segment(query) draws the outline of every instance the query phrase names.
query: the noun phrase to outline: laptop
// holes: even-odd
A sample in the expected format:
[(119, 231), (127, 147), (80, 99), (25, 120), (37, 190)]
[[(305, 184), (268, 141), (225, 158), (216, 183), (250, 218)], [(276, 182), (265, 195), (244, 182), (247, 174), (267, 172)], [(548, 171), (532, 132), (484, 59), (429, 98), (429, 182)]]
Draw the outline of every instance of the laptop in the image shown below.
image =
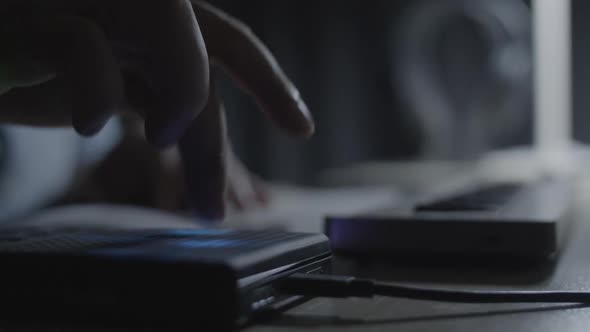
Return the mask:
[(441, 258), (494, 258), (526, 260), (542, 260), (555, 258), (566, 237), (569, 223), (568, 212), (572, 195), (572, 182), (557, 180), (526, 182), (506, 182), (478, 183), (447, 192), (418, 199), (402, 206), (381, 209), (353, 215), (328, 217), (326, 221), (326, 233), (329, 237), (334, 251), (343, 254), (405, 257), (434, 259)]
[[(426, 192), (403, 205), (348, 215), (333, 215), (326, 218), (325, 231), (331, 240), (333, 249), (337, 252), (357, 255), (420, 256), (434, 258), (441, 256), (458, 257), (489, 257), (543, 259), (556, 257), (567, 233), (573, 182), (579, 161), (572, 142), (571, 47), (571, 10), (569, 1), (532, 0), (535, 48), (534, 141), (532, 149), (524, 154), (525, 168), (530, 171), (526, 179), (516, 180), (509, 174), (517, 168), (504, 167), (502, 176), (497, 176), (492, 180), (484, 177), (458, 185), (450, 184), (447, 189), (434, 194)], [(495, 163), (486, 167), (497, 173), (502, 173)], [(507, 152), (508, 159), (514, 154)], [(481, 164), (488, 162), (484, 158)]]

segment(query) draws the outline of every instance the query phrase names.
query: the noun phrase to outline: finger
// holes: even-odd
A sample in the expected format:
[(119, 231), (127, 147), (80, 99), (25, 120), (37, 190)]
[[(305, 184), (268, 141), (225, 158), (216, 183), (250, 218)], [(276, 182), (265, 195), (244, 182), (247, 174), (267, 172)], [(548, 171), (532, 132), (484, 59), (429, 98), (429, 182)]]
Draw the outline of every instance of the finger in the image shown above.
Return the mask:
[(310, 113), (299, 92), (287, 77), (272, 54), (254, 34), (246, 27), (235, 19), (207, 4), (200, 1), (193, 1), (195, 14), (200, 23), (211, 59), (218, 63), (240, 82), (242, 86), (254, 96), (270, 118), (282, 128), (297, 136), (310, 137), (314, 131), (314, 125)]
[(267, 206), (270, 202), (270, 194), (267, 190), (262, 182), (255, 178), (250, 178), (250, 174), (242, 174), (248, 177), (236, 183), (230, 178), (228, 183), (227, 196), (228, 202), (239, 211), (245, 211), (251, 208)]
[(228, 203), (232, 206), (238, 211), (245, 211), (247, 207), (246, 208), (246, 203), (244, 200), (234, 188), (230, 186), (228, 189), (227, 197)]
[(267, 187), (267, 185), (265, 182), (258, 178), (253, 178), (252, 180), (253, 184), (253, 188), (255, 192), (256, 201), (260, 204), (264, 206), (268, 205), (271, 201), (272, 198), (271, 193)]
[(211, 221), (217, 221), (223, 219), (225, 212), (226, 172), (225, 156), (226, 134), (225, 120), (223, 106), (212, 87), (206, 107), (200, 115), (190, 126), (179, 142), (179, 149), (183, 163), (190, 207), (194, 209), (197, 215), (203, 219)]
[(253, 192), (248, 170), (244, 167), (235, 155), (232, 149), (228, 147), (228, 151), (226, 154), (226, 161), (228, 184), (228, 190), (227, 194), (228, 202), (234, 206), (239, 211), (244, 211), (249, 207)]
[(155, 207), (162, 210), (171, 211), (182, 211), (186, 210), (185, 191), (186, 190), (184, 178), (182, 172), (180, 156), (177, 149), (170, 149), (160, 153), (158, 175), (156, 179), (156, 184), (154, 189), (155, 203)]
[(265, 205), (268, 202), (266, 192), (261, 181), (247, 169), (234, 153), (230, 146), (226, 154), (227, 158), (228, 196), (229, 202), (234, 205), (237, 209), (241, 211), (246, 209)]
[[(11, 44), (16, 55), (21, 54), (24, 58), (31, 57), (35, 60), (55, 68), (56, 74), (62, 79), (71, 103), (67, 103), (63, 106), (70, 106), (71, 118), (71, 123), (78, 132), (83, 135), (92, 135), (98, 132), (106, 123), (122, 99), (123, 93), (122, 80), (118, 67), (107, 39), (99, 28), (91, 22), (81, 18), (64, 16), (53, 18), (32, 18), (28, 24), (21, 24), (12, 37)], [(46, 97), (47, 91), (42, 88), (32, 91)], [(32, 108), (28, 112), (42, 112), (44, 108), (41, 104), (39, 109)], [(31, 96), (30, 92), (23, 94)]]
[[(146, 135), (150, 142), (161, 147), (166, 147), (177, 142), (191, 122), (205, 106), (208, 100), (209, 74), (209, 62), (204, 42), (189, 0), (155, 0), (149, 1), (127, 0), (119, 3), (123, 9), (112, 15), (128, 15), (114, 19), (123, 23), (118, 27), (110, 22), (103, 23), (110, 31), (111, 38), (119, 38), (122, 43), (141, 52), (141, 70), (155, 91), (158, 99), (146, 112)], [(110, 16), (109, 21), (114, 20)]]
[(38, 85), (26, 88), (15, 88), (0, 96), (0, 122), (25, 125), (42, 126), (70, 126), (72, 122), (72, 103), (67, 92), (68, 86), (64, 79), (55, 79), (48, 82)]

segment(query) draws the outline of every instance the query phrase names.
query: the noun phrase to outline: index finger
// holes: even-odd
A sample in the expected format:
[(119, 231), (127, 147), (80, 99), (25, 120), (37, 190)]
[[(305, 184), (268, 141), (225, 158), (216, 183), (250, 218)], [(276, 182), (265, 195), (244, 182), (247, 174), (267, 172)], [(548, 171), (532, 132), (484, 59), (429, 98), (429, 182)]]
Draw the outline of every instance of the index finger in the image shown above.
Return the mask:
[(254, 96), (267, 114), (278, 126), (296, 136), (310, 137), (314, 131), (314, 125), (311, 115), (298, 90), (285, 74), (275, 58), (266, 46), (244, 24), (213, 7), (201, 1), (192, 1), (196, 16), (200, 23), (211, 60), (219, 64), (225, 69), (249, 92)]

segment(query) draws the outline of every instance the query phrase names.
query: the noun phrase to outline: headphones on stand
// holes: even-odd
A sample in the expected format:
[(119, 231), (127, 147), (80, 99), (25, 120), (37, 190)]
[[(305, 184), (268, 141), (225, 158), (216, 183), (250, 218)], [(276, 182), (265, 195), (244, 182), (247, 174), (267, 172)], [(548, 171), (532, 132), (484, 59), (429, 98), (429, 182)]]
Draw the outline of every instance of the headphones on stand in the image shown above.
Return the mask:
[[(509, 139), (521, 133), (531, 119), (532, 71), (533, 66), (532, 49), (532, 16), (525, 2), (509, 0), (431, 0), (418, 2), (410, 8), (392, 30), (393, 43), (391, 49), (393, 86), (398, 90), (404, 103), (417, 115), (422, 129), (422, 157), (429, 159), (467, 159), (478, 156), (495, 146), (507, 144)], [(473, 58), (473, 50), (483, 51), (478, 58)], [(463, 38), (465, 33), (470, 35), (471, 40)], [(474, 70), (472, 61), (479, 62)], [(441, 57), (441, 52), (448, 57)]]

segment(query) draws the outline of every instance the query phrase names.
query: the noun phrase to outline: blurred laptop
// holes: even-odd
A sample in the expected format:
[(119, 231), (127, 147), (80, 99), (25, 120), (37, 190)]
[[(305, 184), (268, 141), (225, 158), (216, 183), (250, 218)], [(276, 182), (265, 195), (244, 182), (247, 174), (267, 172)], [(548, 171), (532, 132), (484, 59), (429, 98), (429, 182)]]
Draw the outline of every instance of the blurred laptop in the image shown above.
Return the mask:
[(398, 206), (346, 215), (333, 215), (326, 219), (326, 230), (334, 250), (341, 253), (359, 255), (416, 256), (435, 257), (439, 255), (457, 257), (479, 257), (484, 256), (545, 259), (556, 256), (567, 233), (567, 215), (572, 193), (572, 179), (575, 175), (579, 156), (572, 141), (571, 59), (570, 28), (571, 14), (570, 1), (534, 0), (531, 5), (533, 10), (534, 68), (534, 143), (531, 149), (503, 151), (484, 157), (468, 172), (458, 166), (456, 174), (440, 181), (441, 186), (435, 186)]

